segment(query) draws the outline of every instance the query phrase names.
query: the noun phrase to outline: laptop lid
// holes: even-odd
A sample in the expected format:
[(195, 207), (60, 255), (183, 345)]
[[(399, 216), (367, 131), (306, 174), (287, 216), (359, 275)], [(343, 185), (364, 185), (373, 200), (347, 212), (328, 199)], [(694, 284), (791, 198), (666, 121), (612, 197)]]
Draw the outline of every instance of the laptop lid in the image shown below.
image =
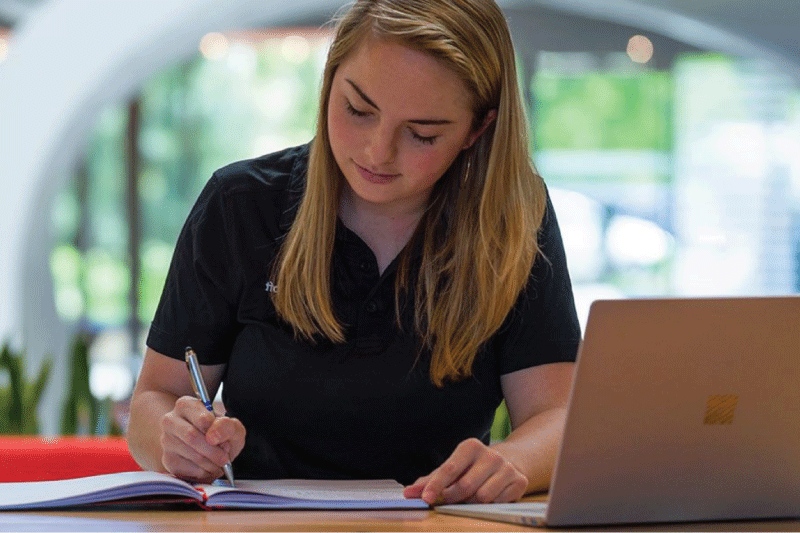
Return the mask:
[(596, 524), (743, 519), (800, 516), (800, 297), (761, 297), (753, 298), (653, 299), (597, 301), (592, 305), (577, 365), (563, 440), (555, 468), (545, 520), (547, 524), (571, 526)]

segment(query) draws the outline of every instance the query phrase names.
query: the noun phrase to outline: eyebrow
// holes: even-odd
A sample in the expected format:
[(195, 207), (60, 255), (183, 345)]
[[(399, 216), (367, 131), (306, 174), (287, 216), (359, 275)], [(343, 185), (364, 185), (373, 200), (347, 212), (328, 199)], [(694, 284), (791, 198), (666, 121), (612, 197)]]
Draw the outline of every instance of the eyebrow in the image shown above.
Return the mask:
[[(445, 119), (413, 119), (406, 122), (422, 125), (441, 125), (452, 124), (453, 121)], [(380, 109), (362, 90), (356, 83), (349, 79), (345, 79), (365, 102), (372, 107), (380, 111)]]

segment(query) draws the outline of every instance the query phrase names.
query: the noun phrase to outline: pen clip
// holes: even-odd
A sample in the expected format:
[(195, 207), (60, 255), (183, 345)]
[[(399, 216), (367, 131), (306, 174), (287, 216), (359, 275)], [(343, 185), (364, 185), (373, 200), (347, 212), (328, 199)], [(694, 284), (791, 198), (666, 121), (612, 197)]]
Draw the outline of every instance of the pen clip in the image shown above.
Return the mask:
[(190, 381), (195, 394), (205, 405), (208, 409), (210, 407), (211, 403), (199, 366), (195, 352), (188, 346), (185, 351), (185, 360), (190, 376)]

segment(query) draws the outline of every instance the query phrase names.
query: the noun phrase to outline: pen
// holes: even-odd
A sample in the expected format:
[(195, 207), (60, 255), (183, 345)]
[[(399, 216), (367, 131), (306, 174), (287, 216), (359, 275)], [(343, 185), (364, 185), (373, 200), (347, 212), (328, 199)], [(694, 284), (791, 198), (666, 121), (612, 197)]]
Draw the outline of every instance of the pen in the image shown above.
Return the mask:
[[(208, 411), (214, 413), (212, 403), (207, 391), (200, 369), (196, 354), (191, 347), (186, 347), (185, 352), (185, 359), (190, 376), (192, 385), (196, 396), (200, 399)], [(234, 487), (234, 481), (231, 462), (229, 461), (223, 467), (224, 472), (227, 479), (231, 486)]]

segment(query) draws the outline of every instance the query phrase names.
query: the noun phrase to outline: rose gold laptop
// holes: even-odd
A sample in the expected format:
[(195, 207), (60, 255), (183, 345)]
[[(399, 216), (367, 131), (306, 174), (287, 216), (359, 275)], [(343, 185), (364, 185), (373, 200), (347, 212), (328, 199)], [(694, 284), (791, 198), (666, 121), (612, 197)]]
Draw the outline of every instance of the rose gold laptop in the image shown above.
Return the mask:
[(780, 297), (649, 299), (597, 301), (592, 305), (574, 379), (566, 426), (547, 504), (469, 505), (437, 507), (442, 513), (472, 507), (484, 517), (501, 512), (506, 516), (493, 518), (529, 524), (567, 526), (630, 523), (756, 519), (800, 516), (800, 296)]

